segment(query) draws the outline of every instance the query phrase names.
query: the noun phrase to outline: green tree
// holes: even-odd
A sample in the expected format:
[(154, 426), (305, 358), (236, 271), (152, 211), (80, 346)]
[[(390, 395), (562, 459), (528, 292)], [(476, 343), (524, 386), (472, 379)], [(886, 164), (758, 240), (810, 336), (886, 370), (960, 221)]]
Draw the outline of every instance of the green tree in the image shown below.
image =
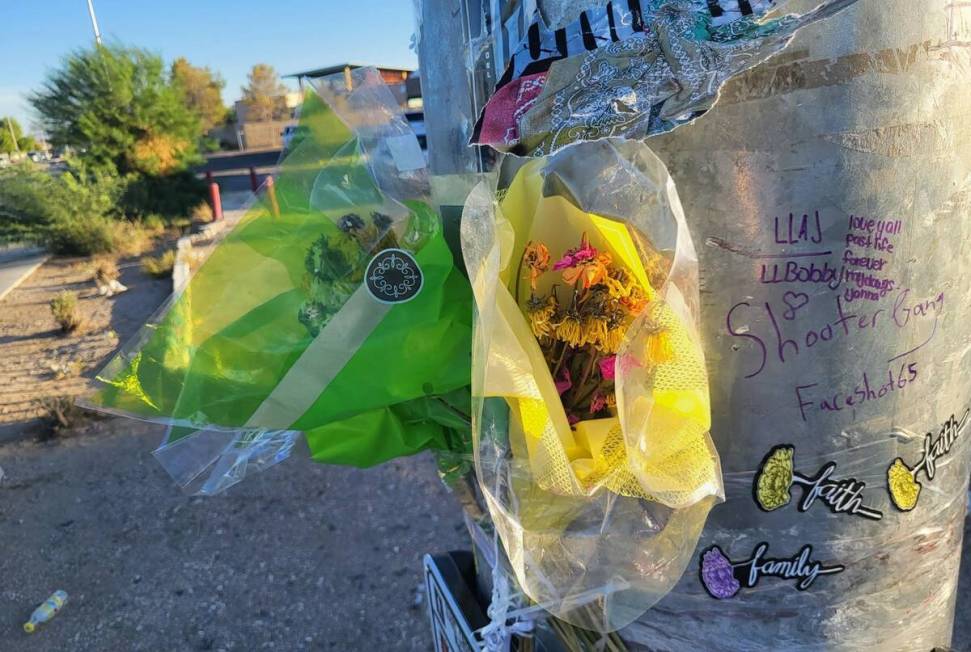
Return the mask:
[(33, 138), (24, 134), (20, 124), (17, 120), (11, 117), (0, 118), (0, 153), (12, 153), (17, 151), (24, 152), (37, 149), (37, 143)]
[(243, 97), (242, 101), (247, 109), (247, 119), (251, 121), (266, 121), (287, 118), (287, 109), (285, 99), (288, 90), (286, 86), (281, 83), (275, 70), (272, 66), (265, 64), (255, 64), (248, 76), (249, 84), (242, 88)]
[(49, 73), (41, 89), (28, 99), (40, 117), (40, 124), (54, 146), (71, 146), (89, 168), (117, 172), (122, 175), (160, 176), (183, 170), (198, 158), (197, 142), (201, 134), (200, 120), (186, 104), (182, 90), (170, 81), (161, 58), (145, 50), (113, 45), (78, 50), (67, 56), (58, 68)]
[(171, 67), (171, 77), (174, 84), (181, 89), (186, 103), (199, 118), (204, 134), (225, 121), (228, 113), (222, 99), (222, 90), (225, 86), (225, 82), (219, 75), (214, 73), (207, 67), (197, 67), (190, 64), (186, 58), (182, 57), (175, 60)]

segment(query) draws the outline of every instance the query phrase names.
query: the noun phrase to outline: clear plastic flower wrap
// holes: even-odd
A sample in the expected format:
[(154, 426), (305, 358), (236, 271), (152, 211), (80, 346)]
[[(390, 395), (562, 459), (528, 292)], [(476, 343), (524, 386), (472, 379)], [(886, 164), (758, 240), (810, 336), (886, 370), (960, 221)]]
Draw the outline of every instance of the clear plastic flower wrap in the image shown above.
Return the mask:
[(476, 469), (481, 491), (518, 583), (532, 600), (563, 620), (604, 633), (628, 625), (661, 598), (677, 582), (690, 560), (710, 507), (723, 496), (719, 460), (709, 437), (710, 411), (707, 374), (697, 328), (699, 303), (697, 260), (674, 185), (663, 165), (643, 143), (613, 139), (572, 146), (549, 158), (526, 161), (508, 156), (500, 167), (499, 192), (486, 181), (475, 188), (466, 203), (462, 226), (462, 247), (475, 298), (476, 317), (473, 341), (473, 433)]
[(317, 80), (301, 113), (301, 127), (282, 163), (276, 181), (213, 250), (185, 287), (97, 377), (103, 384), (89, 402), (91, 407), (172, 426), (158, 457), (181, 485), (189, 485), (211, 472), (202, 492), (213, 493), (239, 480), (248, 468), (261, 468), (288, 456), (299, 432), (305, 434), (314, 460), (365, 467), (429, 448), (463, 454), (468, 438), (471, 293), (446, 244), (439, 215), (430, 207), (428, 175), (424, 155), (399, 106), (374, 68)]

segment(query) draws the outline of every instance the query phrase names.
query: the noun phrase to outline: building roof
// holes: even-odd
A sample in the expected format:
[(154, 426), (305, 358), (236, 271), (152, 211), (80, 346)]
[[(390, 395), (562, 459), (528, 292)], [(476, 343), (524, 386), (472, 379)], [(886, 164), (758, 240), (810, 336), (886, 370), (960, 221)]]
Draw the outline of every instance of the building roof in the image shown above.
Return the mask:
[[(317, 78), (341, 72), (347, 69), (355, 69), (369, 66), (374, 64), (348, 63), (345, 63), (336, 65), (283, 75), (286, 78)], [(373, 66), (379, 70), (414, 73), (414, 69), (391, 66), (386, 66), (375, 65)]]

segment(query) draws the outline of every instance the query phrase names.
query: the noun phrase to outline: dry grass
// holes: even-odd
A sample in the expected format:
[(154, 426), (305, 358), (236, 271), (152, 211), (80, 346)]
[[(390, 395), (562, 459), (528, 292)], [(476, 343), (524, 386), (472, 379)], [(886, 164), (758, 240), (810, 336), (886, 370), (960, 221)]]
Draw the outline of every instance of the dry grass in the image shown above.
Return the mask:
[(143, 271), (152, 276), (159, 278), (171, 277), (176, 260), (176, 254), (175, 250), (169, 250), (157, 257), (144, 257), (141, 262)]
[(50, 309), (53, 317), (63, 333), (67, 334), (76, 332), (80, 330), (84, 324), (84, 320), (80, 313), (78, 306), (78, 298), (77, 293), (68, 291), (63, 291), (51, 298), (50, 305)]
[(93, 260), (93, 277), (95, 282), (100, 285), (106, 285), (113, 281), (117, 281), (120, 276), (119, 269), (115, 260), (107, 257), (100, 257)]
[(47, 364), (51, 371), (52, 376), (56, 380), (63, 380), (79, 376), (83, 370), (83, 361), (69, 358), (56, 357), (49, 360)]
[(87, 413), (76, 405), (74, 396), (57, 396), (39, 399), (37, 403), (41, 406), (43, 420), (48, 424), (49, 428), (38, 432), (38, 439), (43, 441), (57, 438), (63, 433), (71, 430), (82, 424), (87, 419)]
[(190, 216), (193, 222), (208, 223), (213, 222), (213, 212), (211, 207), (208, 202), (201, 202), (192, 209)]
[(145, 228), (140, 225), (127, 222), (117, 224), (115, 237), (116, 253), (123, 257), (138, 257), (153, 248), (155, 236), (151, 229)]

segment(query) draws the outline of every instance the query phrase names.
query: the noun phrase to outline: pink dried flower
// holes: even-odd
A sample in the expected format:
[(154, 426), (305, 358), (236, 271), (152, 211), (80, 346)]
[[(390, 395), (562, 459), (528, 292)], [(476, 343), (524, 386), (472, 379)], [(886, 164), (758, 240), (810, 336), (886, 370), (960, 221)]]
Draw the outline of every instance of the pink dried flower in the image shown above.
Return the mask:
[(597, 392), (591, 401), (590, 408), (590, 413), (595, 414), (603, 410), (607, 405), (607, 401), (603, 394)]
[(572, 268), (584, 263), (594, 260), (598, 255), (598, 251), (589, 244), (586, 234), (583, 234), (580, 247), (568, 250), (561, 259), (556, 262), (553, 267), (554, 271), (558, 271), (569, 268)]
[(555, 386), (559, 395), (561, 396), (570, 389), (572, 388), (572, 379), (568, 368), (564, 367), (559, 376), (555, 381)]
[(615, 379), (616, 371), (616, 362), (617, 360), (615, 355), (611, 355), (603, 358), (599, 361), (600, 372), (603, 379), (611, 381)]

